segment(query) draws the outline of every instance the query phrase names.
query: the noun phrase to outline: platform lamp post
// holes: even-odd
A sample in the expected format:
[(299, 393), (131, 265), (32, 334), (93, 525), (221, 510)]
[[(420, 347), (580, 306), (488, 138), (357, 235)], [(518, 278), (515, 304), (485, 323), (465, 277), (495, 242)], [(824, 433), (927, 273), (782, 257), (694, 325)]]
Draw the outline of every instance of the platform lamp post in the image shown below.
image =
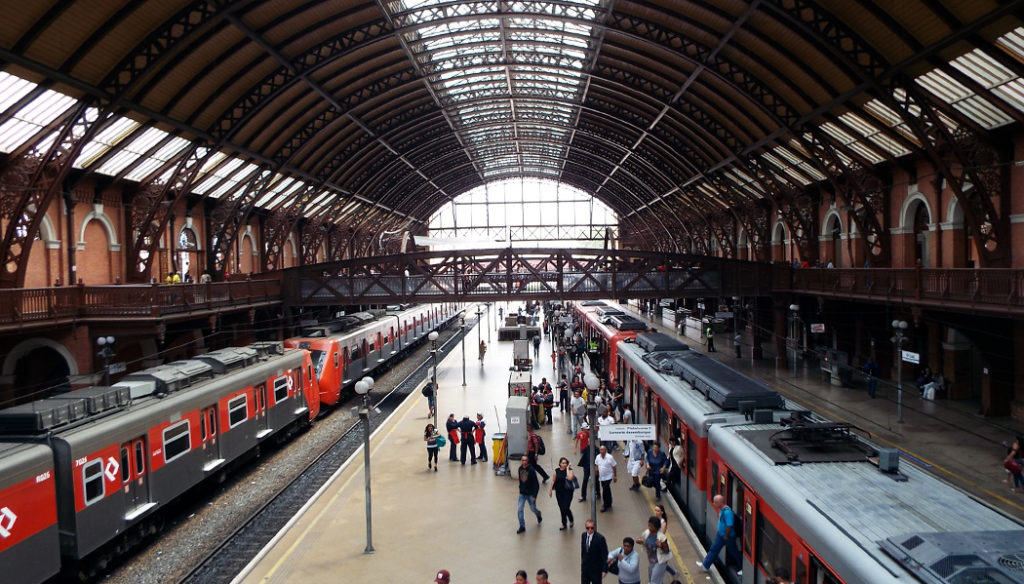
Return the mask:
[(587, 456), (591, 472), (591, 481), (592, 489), (590, 495), (590, 518), (597, 524), (597, 496), (599, 485), (599, 480), (595, 463), (595, 456), (597, 436), (597, 411), (598, 399), (596, 393), (600, 385), (599, 378), (590, 371), (584, 377), (583, 381), (588, 390), (587, 403), (587, 418), (590, 429), (590, 435)]
[(369, 392), (375, 381), (370, 377), (365, 377), (355, 384), (355, 390), (362, 398), (362, 404), (359, 413), (364, 429), (364, 462), (365, 484), (366, 516), (366, 546), (363, 553), (371, 554), (375, 551), (372, 544), (371, 486), (370, 438), (370, 419)]
[(486, 313), (488, 317), (488, 328), (487, 326), (488, 334), (488, 344), (492, 343), (491, 342), (491, 335), (490, 318), (491, 302), (488, 302), (485, 304), (486, 308)]
[(902, 407), (902, 346), (905, 339), (905, 332), (908, 327), (908, 322), (900, 320), (893, 320), (891, 324), (894, 330), (895, 336), (892, 338), (896, 346), (897, 356), (897, 423), (904, 423)]
[(428, 339), (431, 343), (431, 348), (430, 352), (432, 359), (433, 368), (432, 377), (435, 405), (433, 422), (435, 430), (437, 427), (437, 401), (438, 395), (437, 372), (437, 341), (439, 334), (435, 331), (431, 331), (428, 335)]
[(460, 330), (461, 340), (462, 362), (462, 387), (464, 388), (467, 386), (466, 381), (466, 369), (465, 346), (465, 312), (463, 311), (460, 315)]
[(110, 372), (109, 361), (111, 357), (115, 356), (112, 347), (115, 341), (115, 337), (111, 336), (101, 336), (96, 339), (96, 343), (100, 348), (97, 354), (104, 362), (104, 386), (110, 386)]
[(798, 339), (798, 335), (797, 322), (798, 324), (800, 306), (794, 303), (789, 306), (789, 310), (791, 311), (791, 355), (792, 359), (793, 377), (797, 376)]

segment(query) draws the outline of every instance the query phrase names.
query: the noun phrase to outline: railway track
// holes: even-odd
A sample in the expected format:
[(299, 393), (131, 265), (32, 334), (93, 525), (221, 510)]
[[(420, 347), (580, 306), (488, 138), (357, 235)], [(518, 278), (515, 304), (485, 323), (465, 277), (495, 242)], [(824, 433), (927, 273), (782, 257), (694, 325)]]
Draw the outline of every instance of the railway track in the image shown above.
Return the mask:
[[(192, 569), (176, 580), (179, 584), (215, 584), (231, 582), (245, 567), (308, 501), (363, 444), (362, 420), (351, 425), (340, 437), (316, 457), (295, 477), (246, 518), (215, 547), (198, 560)], [(426, 376), (431, 361), (428, 357), (371, 408), (370, 425), (376, 420), (386, 420), (410, 393), (417, 389)], [(439, 361), (463, 336), (456, 332), (438, 347)]]

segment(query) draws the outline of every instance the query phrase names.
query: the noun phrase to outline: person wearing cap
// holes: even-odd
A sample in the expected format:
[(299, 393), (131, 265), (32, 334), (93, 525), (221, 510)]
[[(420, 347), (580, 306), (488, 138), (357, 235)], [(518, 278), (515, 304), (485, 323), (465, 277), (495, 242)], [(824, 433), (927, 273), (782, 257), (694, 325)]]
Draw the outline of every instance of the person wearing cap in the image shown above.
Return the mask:
[(466, 462), (466, 454), (468, 449), (471, 456), (471, 460), (473, 465), (477, 464), (475, 444), (476, 446), (475, 432), (477, 428), (476, 423), (471, 420), (469, 414), (464, 414), (462, 420), (458, 423), (458, 427), (461, 433), (461, 457), (460, 461), (463, 466)]
[[(575, 438), (575, 449), (580, 452), (581, 456), (577, 466), (583, 470), (583, 478), (580, 491), (581, 495), (579, 501), (584, 502), (588, 493), (587, 488), (589, 482), (591, 471), (591, 461), (593, 457), (590, 450), (589, 445), (590, 435), (588, 423), (584, 422), (580, 425), (580, 429)], [(598, 491), (598, 500), (600, 497), (600, 491)]]
[(485, 423), (482, 412), (478, 412), (476, 416), (475, 443), (479, 446), (479, 459), (485, 462), (488, 461), (487, 453), (485, 447), (484, 439), (486, 435), (485, 428)]
[(450, 584), (450, 574), (448, 570), (443, 569), (438, 571), (433, 582), (436, 584)]

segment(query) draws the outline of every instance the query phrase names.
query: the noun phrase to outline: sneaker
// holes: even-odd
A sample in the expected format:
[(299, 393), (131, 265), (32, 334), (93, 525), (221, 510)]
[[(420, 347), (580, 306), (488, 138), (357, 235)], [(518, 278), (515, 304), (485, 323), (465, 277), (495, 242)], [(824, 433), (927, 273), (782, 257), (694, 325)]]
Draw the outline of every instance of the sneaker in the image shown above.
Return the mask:
[(438, 470), (437, 466), (435, 464), (434, 470), (433, 468), (434, 472), (435, 472), (439, 471)]
[(538, 510), (537, 517), (537, 521), (539, 525), (542, 522), (543, 518), (542, 519), (542, 515)]
[(704, 566), (702, 562), (703, 561), (696, 561), (696, 565), (704, 572), (708, 572), (709, 569)]
[(524, 526), (520, 526), (515, 533), (520, 534), (525, 532), (525, 528)]
[(738, 570), (737, 572), (737, 576), (740, 577), (742, 577), (742, 570)]

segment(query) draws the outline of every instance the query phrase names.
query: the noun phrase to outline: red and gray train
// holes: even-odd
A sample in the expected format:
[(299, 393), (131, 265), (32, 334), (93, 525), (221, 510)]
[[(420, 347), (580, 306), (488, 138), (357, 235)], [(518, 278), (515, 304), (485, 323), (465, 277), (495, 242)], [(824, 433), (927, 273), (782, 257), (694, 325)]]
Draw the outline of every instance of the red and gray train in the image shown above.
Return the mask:
[(720, 564), (727, 581), (757, 584), (779, 575), (796, 584), (880, 584), (904, 582), (934, 584), (991, 584), (1024, 583), (1024, 525), (910, 462), (900, 460), (899, 450), (876, 447), (847, 424), (834, 422), (795, 407), (767, 384), (748, 376), (668, 335), (649, 332), (616, 341), (604, 358), (614, 360), (613, 379), (624, 387), (627, 401), (634, 405), (637, 423), (655, 424), (658, 441), (667, 448), (670, 437), (680, 438), (684, 455), (677, 481), (670, 488), (699, 537), (710, 543), (717, 528), (717, 514), (710, 504), (715, 495), (722, 494), (739, 519), (741, 563), (727, 560), (724, 551)]
[[(30, 584), (42, 583), (60, 572), (87, 572), (126, 552), (161, 526), (161, 510), (192, 487), (227, 470), (270, 439), (280, 441), (317, 417), (322, 403), (335, 404), (351, 379), (359, 379), (400, 356), (408, 348), (450, 321), (459, 311), (452, 305), (421, 305), (366, 319), (352, 330), (329, 334), (341, 347), (364, 347), (364, 358), (326, 359), (306, 347), (292, 349), (274, 341), (227, 348), (127, 375), (113, 387), (91, 387), (0, 411), (0, 572), (3, 583)], [(412, 324), (390, 333), (392, 318)], [(381, 328), (389, 328), (386, 337), (380, 337)], [(320, 377), (326, 372), (335, 376), (330, 380)]]

